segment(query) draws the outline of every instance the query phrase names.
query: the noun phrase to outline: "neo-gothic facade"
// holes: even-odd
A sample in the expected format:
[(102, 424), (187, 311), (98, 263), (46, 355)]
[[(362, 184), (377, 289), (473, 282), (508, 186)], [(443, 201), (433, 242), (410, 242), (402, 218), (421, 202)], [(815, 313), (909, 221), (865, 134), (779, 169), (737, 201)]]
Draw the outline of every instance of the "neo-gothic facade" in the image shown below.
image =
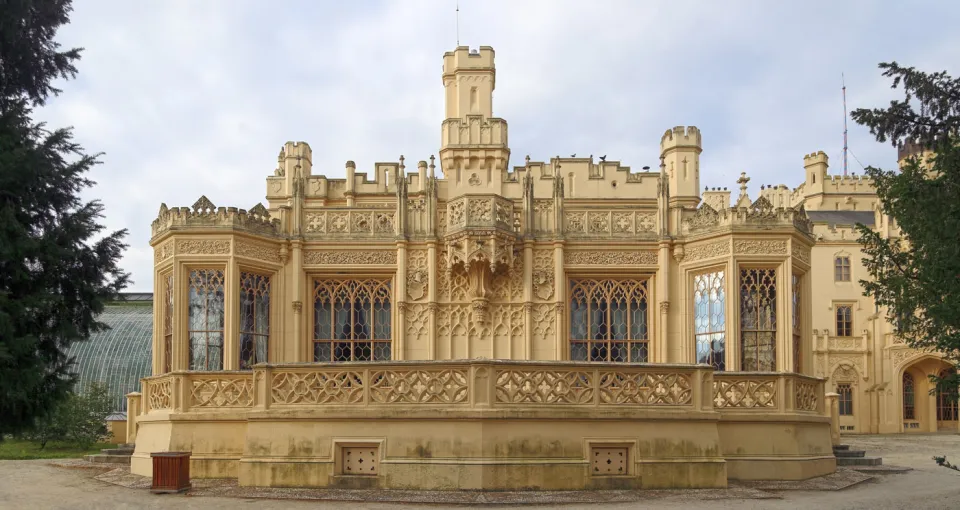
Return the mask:
[[(446, 111), (438, 157), (419, 162), (414, 172), (404, 161), (376, 164), (371, 173), (357, 172), (354, 163), (346, 162), (346, 178), (328, 178), (313, 169), (311, 148), (304, 142), (284, 144), (274, 174), (266, 178), (266, 201), (247, 210), (216, 206), (203, 196), (191, 208), (163, 206), (151, 229), (155, 258), (155, 294), (154, 375), (181, 370), (245, 370), (264, 363), (490, 359), (710, 365), (717, 372), (792, 372), (828, 378), (827, 389), (840, 392), (841, 427), (848, 431), (877, 433), (956, 427), (956, 403), (928, 396), (927, 375), (947, 367), (937, 356), (908, 350), (856, 281), (865, 276), (852, 224), (861, 221), (893, 236), (897, 229), (877, 211), (874, 191), (868, 179), (827, 175), (827, 156), (821, 152), (804, 157), (805, 182), (797, 188), (766, 187), (755, 201), (747, 195), (744, 175), (737, 198), (724, 188), (701, 190), (701, 133), (696, 127), (675, 127), (661, 136), (659, 169), (638, 172), (615, 161), (558, 157), (510, 166), (507, 121), (493, 116), (494, 52), (485, 46), (474, 52), (462, 47), (444, 55), (443, 77)], [(747, 398), (767, 399), (770, 394), (752, 392)]]

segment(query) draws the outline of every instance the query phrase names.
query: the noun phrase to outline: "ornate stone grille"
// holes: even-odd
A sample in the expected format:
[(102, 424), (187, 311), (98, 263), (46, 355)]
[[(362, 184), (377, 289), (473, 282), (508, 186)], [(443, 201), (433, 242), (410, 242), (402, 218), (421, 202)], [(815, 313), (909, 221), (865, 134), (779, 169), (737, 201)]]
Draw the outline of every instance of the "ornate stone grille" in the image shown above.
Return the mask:
[(268, 345), (270, 329), (269, 317), (270, 313), (270, 277), (255, 273), (240, 272), (240, 353), (239, 366), (241, 370), (250, 368), (257, 363), (263, 363), (268, 361)]
[(314, 295), (314, 320), (313, 361), (379, 361), (391, 359), (391, 291), (389, 279), (371, 279), (351, 280), (316, 280)]
[(341, 451), (342, 459), (342, 475), (349, 475), (376, 476), (378, 472), (379, 463), (377, 446), (367, 446), (365, 447), (342, 447)]
[(588, 361), (648, 362), (648, 312), (647, 280), (613, 280), (578, 279), (571, 280), (570, 303), (570, 360)]
[(776, 371), (776, 344), (777, 322), (776, 299), (776, 269), (741, 269), (740, 274), (741, 354), (741, 371)]
[(620, 476), (628, 474), (628, 448), (624, 447), (593, 447), (591, 450), (591, 474), (594, 476)]
[(721, 371), (725, 370), (725, 292), (725, 271), (720, 271), (695, 275), (694, 280), (694, 295), (695, 327), (697, 363), (709, 364), (716, 370)]
[(224, 320), (224, 271), (220, 269), (197, 269), (190, 271), (189, 281), (188, 336), (190, 344), (190, 361), (189, 365), (191, 370), (223, 370)]

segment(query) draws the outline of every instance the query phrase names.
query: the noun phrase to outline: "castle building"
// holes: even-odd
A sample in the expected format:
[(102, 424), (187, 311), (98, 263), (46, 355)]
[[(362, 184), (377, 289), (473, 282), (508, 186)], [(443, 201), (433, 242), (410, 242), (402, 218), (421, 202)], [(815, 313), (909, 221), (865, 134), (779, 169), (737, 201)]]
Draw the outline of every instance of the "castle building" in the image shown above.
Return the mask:
[[(798, 188), (765, 187), (756, 201), (748, 197), (744, 174), (735, 200), (725, 188), (701, 191), (701, 132), (693, 126), (668, 129), (661, 138), (659, 169), (638, 172), (616, 161), (558, 157), (511, 166), (507, 122), (493, 115), (494, 50), (459, 47), (443, 56), (444, 118), (438, 159), (377, 163), (368, 175), (347, 161), (345, 180), (315, 173), (309, 144), (289, 141), (280, 151), (276, 170), (266, 180), (266, 203), (243, 209), (216, 206), (203, 196), (191, 208), (162, 206), (151, 230), (155, 257), (153, 376), (142, 380), (142, 393), (130, 394), (128, 436), (137, 438), (132, 471), (149, 475), (151, 451), (190, 450), (193, 476), (235, 476), (242, 485), (480, 489), (726, 486), (727, 479), (801, 479), (833, 472), (831, 422), (854, 432), (934, 430), (957, 410), (927, 395), (927, 374), (946, 366), (938, 357), (905, 349), (856, 282), (864, 275), (852, 225), (860, 221), (893, 236), (896, 229), (879, 213), (869, 180), (828, 176), (823, 152), (804, 157), (805, 182)], [(828, 392), (838, 391), (837, 420), (831, 420)]]

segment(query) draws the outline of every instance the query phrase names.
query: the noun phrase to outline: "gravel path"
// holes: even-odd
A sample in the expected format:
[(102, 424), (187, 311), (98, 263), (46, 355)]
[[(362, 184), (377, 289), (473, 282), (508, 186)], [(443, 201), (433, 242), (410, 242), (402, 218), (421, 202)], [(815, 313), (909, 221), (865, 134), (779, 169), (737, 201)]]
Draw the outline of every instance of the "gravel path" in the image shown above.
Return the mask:
[[(882, 455), (885, 463), (915, 468), (905, 474), (877, 475), (873, 480), (842, 490), (764, 492), (753, 488), (740, 487), (725, 491), (644, 491), (640, 494), (607, 494), (608, 503), (563, 505), (564, 508), (619, 509), (676, 508), (748, 509), (759, 508), (871, 509), (876, 510), (908, 508), (915, 509), (955, 508), (960, 500), (960, 473), (936, 466), (931, 458), (934, 454), (947, 456), (952, 462), (960, 463), (960, 435), (914, 435), (910, 436), (847, 436), (844, 442), (867, 450), (869, 455)], [(153, 495), (143, 489), (129, 488), (95, 478), (111, 479), (103, 469), (79, 468), (81, 463), (67, 462), (58, 467), (45, 460), (32, 461), (0, 461), (0, 508), (37, 510), (46, 509), (182, 508), (225, 509), (236, 510), (243, 507), (262, 509), (296, 508), (337, 509), (390, 509), (420, 507), (424, 505), (349, 501), (308, 501), (264, 499), (265, 494), (254, 497), (229, 497), (218, 495), (226, 493), (242, 496), (246, 489), (236, 489), (222, 482), (197, 481), (195, 495)], [(504, 502), (506, 498), (494, 496), (486, 499), (491, 502)], [(433, 508), (465, 508), (461, 506), (429, 505)], [(555, 506), (550, 499), (540, 499), (546, 506)], [(113, 478), (123, 478), (119, 471)], [(134, 479), (128, 485), (138, 485)]]

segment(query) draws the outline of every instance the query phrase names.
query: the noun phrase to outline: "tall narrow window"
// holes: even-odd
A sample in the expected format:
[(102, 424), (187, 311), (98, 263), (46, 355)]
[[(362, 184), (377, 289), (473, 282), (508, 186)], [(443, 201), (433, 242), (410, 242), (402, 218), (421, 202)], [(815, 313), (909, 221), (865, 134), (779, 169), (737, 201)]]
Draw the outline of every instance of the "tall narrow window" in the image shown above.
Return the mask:
[(647, 362), (649, 354), (648, 347), (648, 304), (646, 280), (604, 280), (585, 279), (571, 280), (570, 341), (570, 360), (584, 361)]
[[(958, 421), (958, 397), (956, 392), (945, 391), (938, 385), (936, 393), (937, 397), (937, 421)], [(946, 378), (952, 375), (951, 371), (944, 369), (939, 374), (939, 378)]]
[(842, 416), (853, 416), (852, 388), (850, 384), (837, 384), (836, 389), (839, 396), (838, 400), (839, 406), (839, 414)]
[(697, 363), (708, 364), (718, 371), (723, 371), (725, 367), (725, 275), (724, 270), (694, 276), (694, 298), (696, 347)]
[(173, 325), (173, 275), (169, 274), (163, 278), (164, 286), (163, 303), (164, 307), (163, 326), (164, 330), (163, 345), (163, 351), (164, 373), (172, 371), (172, 347)]
[(802, 366), (802, 347), (801, 292), (801, 279), (799, 275), (794, 273), (792, 277), (792, 320), (793, 354), (793, 369), (794, 373), (800, 373)]
[(914, 384), (914, 379), (912, 375), (906, 372), (902, 376), (903, 420), (915, 420), (915, 404), (914, 399), (915, 395)]
[(224, 304), (224, 271), (216, 269), (199, 269), (190, 271), (189, 288), (188, 336), (190, 344), (190, 356), (189, 365), (191, 370), (222, 370), (223, 366)]
[(835, 281), (842, 282), (847, 282), (851, 281), (851, 269), (849, 256), (837, 256), (835, 259)]
[(240, 317), (239, 368), (243, 370), (252, 368), (256, 363), (263, 363), (268, 361), (268, 354), (270, 302), (270, 277), (253, 273), (241, 272), (240, 277)]
[(314, 361), (363, 361), (391, 359), (391, 292), (389, 280), (367, 279), (363, 280), (318, 280), (315, 285), (314, 304), (314, 323), (313, 354)]
[(852, 336), (852, 306), (848, 305), (839, 305), (835, 307), (836, 323), (836, 335), (838, 336), (847, 337)]
[(776, 269), (741, 269), (740, 276), (741, 353), (741, 371), (776, 371), (776, 343), (777, 323), (776, 300)]

